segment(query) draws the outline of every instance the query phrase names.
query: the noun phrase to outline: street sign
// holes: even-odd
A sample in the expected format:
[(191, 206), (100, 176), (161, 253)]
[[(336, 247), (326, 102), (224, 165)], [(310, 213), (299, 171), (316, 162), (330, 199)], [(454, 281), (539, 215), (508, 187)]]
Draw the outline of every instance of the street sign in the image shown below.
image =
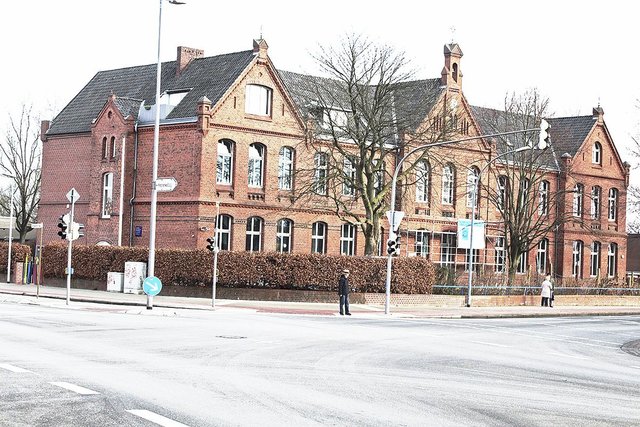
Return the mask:
[(399, 227), (402, 220), (405, 214), (403, 211), (394, 211), (396, 212), (387, 211), (386, 213), (390, 226), (391, 230), (395, 232)]
[(162, 284), (159, 278), (152, 276), (148, 276), (143, 282), (143, 290), (147, 295), (151, 296), (155, 296), (159, 294), (162, 288)]
[(176, 187), (178, 183), (176, 179), (172, 177), (168, 177), (166, 178), (158, 178), (156, 181), (156, 191), (161, 192), (168, 192), (173, 191)]
[(72, 188), (66, 195), (66, 196), (70, 203), (74, 203), (78, 200), (80, 196), (76, 189), (74, 188)]
[[(458, 219), (458, 248), (466, 249), (470, 249), (471, 243), (471, 219)], [(473, 249), (485, 249), (485, 222), (482, 220), (474, 220), (473, 229)]]
[(32, 223), (31, 226), (32, 229), (42, 229), (43, 227), (43, 223)]

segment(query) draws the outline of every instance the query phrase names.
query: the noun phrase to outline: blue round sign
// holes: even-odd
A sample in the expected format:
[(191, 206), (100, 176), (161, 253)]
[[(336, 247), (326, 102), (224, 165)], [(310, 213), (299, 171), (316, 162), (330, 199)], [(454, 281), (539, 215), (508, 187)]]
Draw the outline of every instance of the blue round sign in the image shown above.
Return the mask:
[(151, 296), (155, 296), (159, 294), (162, 288), (162, 284), (159, 278), (154, 276), (146, 277), (143, 283), (143, 290), (147, 295)]

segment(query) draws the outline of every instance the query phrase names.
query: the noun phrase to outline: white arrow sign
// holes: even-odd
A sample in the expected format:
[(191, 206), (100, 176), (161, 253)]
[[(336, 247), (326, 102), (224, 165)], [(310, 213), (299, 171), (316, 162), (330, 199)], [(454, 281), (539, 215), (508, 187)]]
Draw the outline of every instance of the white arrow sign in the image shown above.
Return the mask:
[(156, 181), (156, 191), (161, 192), (168, 192), (172, 191), (176, 188), (178, 183), (176, 179), (172, 177), (168, 177), (166, 178), (158, 178)]

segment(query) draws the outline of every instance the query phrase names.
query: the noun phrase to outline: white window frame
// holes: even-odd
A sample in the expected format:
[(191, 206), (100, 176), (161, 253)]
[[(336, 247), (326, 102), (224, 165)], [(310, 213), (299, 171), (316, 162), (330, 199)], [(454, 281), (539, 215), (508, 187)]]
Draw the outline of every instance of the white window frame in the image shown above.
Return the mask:
[(416, 201), (423, 203), (429, 203), (430, 189), (430, 166), (428, 162), (423, 160), (419, 162), (416, 168)]
[(498, 209), (504, 209), (506, 201), (506, 197), (508, 182), (508, 177), (504, 175), (500, 175), (497, 179), (498, 204)]
[(602, 145), (598, 142), (596, 141), (593, 146), (592, 151), (592, 163), (600, 165), (602, 161)]
[(316, 253), (325, 254), (326, 252), (327, 225), (325, 222), (317, 221), (312, 224), (312, 232), (311, 241), (312, 245), (311, 249), (311, 253)]
[(617, 274), (617, 261), (618, 245), (615, 243), (611, 243), (608, 245), (607, 264), (607, 273), (609, 278), (614, 278)]
[(293, 221), (287, 218), (283, 218), (278, 221), (276, 225), (276, 251), (282, 253), (290, 253), (292, 244)]
[(454, 205), (454, 191), (455, 171), (453, 165), (448, 164), (443, 167), (442, 180), (442, 204), (447, 205)]
[(247, 84), (245, 90), (245, 113), (260, 116), (271, 116), (273, 90), (266, 86), (255, 84)]
[(597, 241), (594, 241), (591, 246), (590, 263), (590, 277), (598, 277), (600, 268), (600, 263), (601, 243)]
[(326, 195), (328, 190), (327, 179), (328, 161), (328, 157), (327, 153), (321, 152), (317, 152), (314, 156), (314, 176), (313, 191), (317, 194), (322, 195)]
[(279, 154), (278, 184), (278, 188), (281, 190), (291, 190), (293, 181), (292, 177), (293, 173), (293, 166), (294, 150), (290, 147), (286, 146), (281, 148)]
[(114, 174), (111, 172), (103, 174), (102, 198), (101, 215), (100, 217), (103, 219), (107, 219), (111, 217), (113, 206), (113, 184)]
[(576, 278), (583, 278), (582, 271), (582, 265), (583, 251), (584, 245), (582, 241), (576, 240), (578, 241), (573, 241), (572, 262), (572, 276)]
[(505, 271), (506, 262), (505, 241), (505, 236), (496, 237), (494, 249), (495, 253), (495, 270), (497, 273), (501, 273)]
[(456, 243), (456, 233), (447, 233), (441, 233), (441, 245), (440, 264), (443, 266), (453, 266), (455, 262), (457, 248)]
[(216, 242), (218, 249), (227, 251), (230, 250), (231, 238), (231, 229), (233, 222), (231, 215), (221, 214), (217, 217), (216, 224)]
[(583, 213), (583, 200), (584, 188), (583, 184), (577, 183), (574, 187), (573, 196), (573, 200), (572, 213), (574, 217), (581, 217)]
[(353, 159), (347, 156), (343, 160), (343, 176), (342, 195), (351, 197), (355, 196), (355, 189), (356, 171)]
[(353, 256), (355, 253), (355, 226), (351, 224), (345, 223), (341, 225), (340, 250), (340, 255)]
[(527, 272), (528, 262), (528, 251), (523, 251), (520, 255), (516, 269), (516, 273), (519, 274), (524, 274)]
[(425, 258), (429, 258), (430, 250), (430, 242), (431, 232), (427, 230), (415, 230), (415, 252), (417, 256)]
[(263, 222), (262, 218), (255, 216), (248, 218), (246, 228), (245, 250), (248, 252), (261, 252), (262, 248), (262, 236)]
[(600, 218), (601, 208), (601, 195), (602, 191), (600, 186), (592, 186), (591, 195), (591, 218), (596, 219)]
[(233, 158), (234, 142), (229, 139), (222, 139), (218, 141), (217, 148), (217, 158), (216, 179), (216, 183), (222, 185), (231, 185), (233, 178)]
[(548, 239), (544, 238), (539, 241), (537, 248), (536, 261), (536, 266), (538, 274), (542, 275), (546, 274), (547, 266), (547, 256), (549, 247), (549, 243)]
[(617, 208), (618, 200), (618, 192), (617, 188), (609, 188), (608, 207), (608, 221), (616, 221), (617, 217), (618, 207)]
[(540, 216), (544, 216), (548, 215), (549, 209), (549, 197), (550, 185), (549, 181), (545, 180), (540, 183), (539, 194), (539, 205), (538, 212)]
[(263, 144), (255, 142), (249, 146), (248, 161), (248, 186), (252, 188), (263, 188), (264, 166), (264, 161), (266, 150), (266, 148)]

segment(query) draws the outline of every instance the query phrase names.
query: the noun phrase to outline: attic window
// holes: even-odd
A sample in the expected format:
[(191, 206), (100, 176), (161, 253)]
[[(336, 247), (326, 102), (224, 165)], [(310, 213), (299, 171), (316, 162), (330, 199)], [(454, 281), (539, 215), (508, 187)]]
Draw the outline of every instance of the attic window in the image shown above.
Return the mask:
[(161, 95), (160, 100), (161, 105), (177, 106), (189, 92), (189, 90), (176, 90), (172, 91), (167, 91)]
[(595, 164), (600, 165), (602, 161), (602, 147), (600, 143), (599, 142), (595, 142), (592, 149), (592, 163)]
[(245, 113), (250, 114), (264, 116), (271, 116), (272, 93), (272, 89), (265, 86), (252, 84), (248, 84), (246, 87), (245, 96)]

